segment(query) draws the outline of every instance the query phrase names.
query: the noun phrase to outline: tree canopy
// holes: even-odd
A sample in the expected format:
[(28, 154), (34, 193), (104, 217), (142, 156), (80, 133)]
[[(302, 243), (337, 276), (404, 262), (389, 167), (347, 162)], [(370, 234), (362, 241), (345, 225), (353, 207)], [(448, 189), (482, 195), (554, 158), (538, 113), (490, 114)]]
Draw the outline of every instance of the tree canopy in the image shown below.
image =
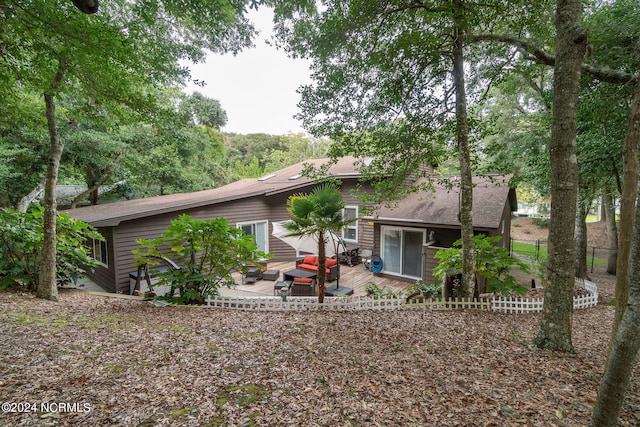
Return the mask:
[(45, 190), (43, 279), (37, 295), (56, 300), (55, 273), (55, 226), (56, 216), (55, 187), (63, 145), (58, 130), (55, 106), (58, 96), (73, 94), (76, 105), (75, 114), (86, 117), (99, 117), (107, 111), (126, 122), (134, 122), (143, 117), (161, 117), (159, 106), (163, 87), (181, 85), (189, 76), (188, 69), (180, 65), (180, 60), (201, 61), (207, 51), (234, 52), (250, 45), (254, 30), (244, 15), (250, 2), (221, 1), (213, 8), (195, 1), (180, 2), (156, 0), (135, 2), (115, 0), (102, 6), (99, 13), (88, 15), (80, 13), (69, 2), (49, 1), (1, 0), (0, 5), (3, 21), (3, 31), (0, 38), (3, 54), (0, 58), (0, 91), (7, 94), (8, 104), (17, 103), (20, 89), (24, 88), (44, 95), (49, 138), (49, 149)]

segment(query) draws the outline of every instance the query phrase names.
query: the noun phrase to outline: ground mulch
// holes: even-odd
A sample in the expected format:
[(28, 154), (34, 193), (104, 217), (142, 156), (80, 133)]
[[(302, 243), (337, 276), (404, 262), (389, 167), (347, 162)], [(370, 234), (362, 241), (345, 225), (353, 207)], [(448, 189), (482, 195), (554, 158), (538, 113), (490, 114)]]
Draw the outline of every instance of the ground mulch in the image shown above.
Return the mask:
[[(23, 411), (0, 413), (0, 425), (193, 426), (410, 426), (588, 426), (606, 354), (614, 308), (606, 304), (575, 312), (573, 326), (574, 355), (535, 350), (530, 344), (537, 331), (539, 315), (514, 315), (475, 311), (400, 311), (261, 313), (186, 307), (156, 307), (144, 302), (103, 297), (72, 290), (62, 292), (58, 304), (36, 299), (30, 295), (13, 291), (0, 291), (0, 394), (4, 409)], [(634, 377), (623, 408), (621, 425), (640, 425), (640, 380)]]
[[(535, 220), (528, 217), (513, 217), (511, 223), (511, 238), (518, 241), (527, 242), (533, 242), (537, 240), (547, 243), (549, 231), (548, 227), (541, 227), (535, 224)], [(587, 223), (587, 247), (593, 247), (604, 248), (608, 247), (608, 242), (606, 230), (606, 223), (602, 221)]]

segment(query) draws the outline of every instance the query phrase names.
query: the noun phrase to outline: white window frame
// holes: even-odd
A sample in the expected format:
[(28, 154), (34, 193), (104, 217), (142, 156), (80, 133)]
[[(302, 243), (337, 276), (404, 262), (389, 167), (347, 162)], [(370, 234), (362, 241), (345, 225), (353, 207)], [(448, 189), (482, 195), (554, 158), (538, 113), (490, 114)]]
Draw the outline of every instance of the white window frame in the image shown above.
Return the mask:
[[(390, 271), (385, 268), (384, 252), (385, 254), (385, 231), (388, 230), (418, 232), (422, 234), (422, 242), (420, 246), (420, 269), (421, 273), (424, 260), (422, 258), (422, 247), (426, 242), (427, 230), (420, 228), (416, 228), (396, 226), (390, 226), (382, 225), (380, 228), (380, 252), (383, 259), (383, 267), (382, 272), (386, 274), (401, 277), (417, 280), (422, 279), (422, 277), (403, 274), (399, 272)], [(404, 253), (401, 252), (400, 257), (400, 266), (402, 266), (404, 258)], [(403, 252), (403, 241), (400, 247)]]
[[(242, 227), (249, 226), (253, 227), (258, 224), (264, 224), (264, 229), (265, 249), (262, 251), (265, 253), (269, 253), (269, 224), (268, 220), (259, 220), (255, 221), (250, 221), (240, 222), (236, 224), (236, 228), (242, 229)], [(255, 232), (251, 234), (255, 236)]]
[(106, 240), (102, 241), (97, 239), (92, 239), (92, 258), (100, 265), (108, 268), (109, 264), (108, 245)]
[[(357, 243), (359, 240), (359, 228), (358, 226), (359, 222), (358, 218), (359, 213), (358, 206), (346, 205), (342, 211), (342, 216), (343, 220), (347, 218), (345, 215), (347, 210), (355, 210), (355, 221), (344, 227), (341, 231), (341, 236), (344, 241)], [(351, 239), (346, 237), (345, 230), (355, 230), (355, 239)]]

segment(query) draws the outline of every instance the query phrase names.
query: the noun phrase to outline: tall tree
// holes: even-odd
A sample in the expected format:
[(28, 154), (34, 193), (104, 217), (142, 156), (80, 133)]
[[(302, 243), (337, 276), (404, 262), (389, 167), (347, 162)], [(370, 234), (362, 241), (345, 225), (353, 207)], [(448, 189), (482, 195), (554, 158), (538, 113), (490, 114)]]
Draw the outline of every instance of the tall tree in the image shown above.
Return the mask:
[(48, 149), (47, 134), (47, 123), (46, 118), (42, 113), (45, 107), (42, 95), (21, 89), (18, 83), (14, 89), (14, 94), (6, 92), (1, 88), (3, 96), (3, 102), (0, 106), (0, 150), (3, 159), (11, 160), (0, 164), (0, 206), (16, 208), (22, 211), (26, 211), (31, 201), (40, 197), (44, 189), (44, 177)]
[(607, 258), (607, 273), (615, 275), (616, 274), (617, 264), (618, 234), (617, 229), (615, 208), (610, 189), (605, 188), (603, 192), (602, 201), (605, 216), (607, 240), (608, 240), (609, 255)]
[[(592, 421), (592, 427), (617, 427), (620, 410), (624, 401), (624, 396), (633, 375), (633, 370), (640, 347), (640, 209), (636, 209), (635, 216), (628, 274), (629, 280), (629, 298), (619, 326), (615, 333), (611, 350), (601, 382), (593, 412)], [(640, 128), (640, 101), (635, 106), (636, 127)], [(640, 204), (640, 190), (636, 195), (636, 202)]]
[(253, 29), (244, 17), (247, 1), (221, 1), (213, 8), (198, 1), (176, 2), (159, 0), (132, 2), (120, 0), (103, 5), (99, 14), (82, 15), (67, 2), (36, 0), (0, 0), (0, 12), (3, 18), (3, 34), (0, 38), (4, 53), (0, 58), (0, 89), (6, 89), (8, 83), (17, 81), (44, 94), (47, 108), (46, 113), (51, 141), (45, 192), (45, 266), (37, 294), (42, 297), (55, 300), (57, 296), (55, 277), (55, 228), (56, 208), (54, 194), (60, 157), (63, 147), (55, 121), (55, 97), (61, 93), (73, 91), (91, 102), (94, 110), (117, 105), (126, 105), (130, 117), (155, 110), (158, 85), (182, 84), (189, 71), (179, 65), (178, 60), (187, 58), (197, 62), (203, 58), (207, 49), (217, 51), (236, 51), (249, 44)]
[[(582, 72), (597, 81), (635, 89), (634, 104), (637, 97), (640, 63), (636, 53), (639, 36), (637, 22), (640, 15), (640, 5), (634, 0), (620, 0), (598, 4), (598, 13), (591, 17), (591, 30), (593, 34), (593, 56), (581, 66)], [(634, 108), (632, 104), (623, 149), (624, 165), (621, 196), (620, 235), (630, 236), (633, 223), (633, 213), (635, 209), (635, 197), (638, 175), (638, 146), (640, 142), (640, 131), (635, 127)], [(626, 307), (625, 301), (628, 287), (627, 267), (629, 260), (630, 239), (620, 239), (618, 251), (616, 285), (616, 310), (615, 329)], [(516, 37), (506, 37), (493, 34), (476, 36), (477, 40), (490, 40), (511, 44), (520, 48), (536, 61), (542, 64), (558, 67), (559, 56), (552, 55), (536, 44)], [(545, 299), (545, 305), (549, 306), (547, 313), (562, 312), (571, 304), (572, 294), (567, 290), (556, 295), (560, 298)], [(541, 330), (537, 338), (538, 343), (546, 340)], [(570, 326), (566, 320), (563, 327), (570, 334)], [(571, 109), (577, 109), (577, 103), (566, 105)], [(572, 269), (572, 262), (562, 268)], [(602, 55), (596, 61), (597, 54)]]
[(469, 123), (467, 109), (467, 102), (465, 76), (465, 41), (468, 25), (465, 10), (464, 0), (453, 0), (452, 5), (453, 27), (452, 61), (452, 74), (455, 93), (456, 143), (460, 168), (460, 202), (458, 218), (460, 222), (463, 258), (462, 273), (462, 287), (467, 290), (462, 294), (467, 297), (473, 297), (476, 290), (475, 251), (472, 210), (473, 206), (473, 191), (469, 137)]
[[(343, 0), (324, 3), (322, 13), (315, 10), (277, 8), (278, 32), (292, 54), (309, 57), (312, 61), (314, 84), (302, 88), (301, 117), (306, 128), (316, 135), (330, 137), (336, 141), (331, 153), (335, 157), (348, 153), (361, 157), (373, 157), (373, 162), (367, 166), (369, 178), (373, 178), (378, 202), (395, 198), (412, 191), (429, 188), (430, 166), (437, 163), (449, 146), (454, 146), (459, 162), (461, 188), (460, 219), (464, 252), (467, 257), (463, 273), (465, 289), (472, 293), (474, 289), (470, 143), (470, 127), (467, 108), (468, 100), (480, 97), (493, 76), (500, 74), (503, 61), (488, 60), (480, 45), (470, 48), (471, 35), (509, 27), (522, 29), (522, 22), (531, 18), (531, 11), (516, 2), (506, 10), (503, 2), (491, 1), (480, 4), (462, 0), (425, 2), (419, 1), (387, 1)], [(465, 67), (474, 64), (475, 78), (472, 83), (467, 84)], [(520, 19), (502, 19), (508, 16)]]
[[(615, 293), (616, 309), (612, 339), (626, 309), (629, 292), (629, 284), (628, 267), (634, 214), (636, 207), (636, 194), (638, 179), (638, 156), (640, 141), (640, 130), (638, 126), (638, 120), (640, 97), (640, 29), (637, 24), (640, 17), (640, 4), (633, 0), (617, 0), (613, 2), (605, 2), (589, 16), (587, 22), (590, 26), (590, 43), (593, 47), (593, 54), (588, 60), (592, 69), (597, 67), (604, 72), (594, 77), (601, 82), (594, 91), (601, 95), (600, 120), (608, 124), (605, 137), (614, 137), (617, 143), (605, 145), (619, 147), (608, 154), (618, 160), (622, 157), (622, 175), (619, 171), (614, 178), (620, 195), (620, 225), (616, 269), (616, 289)], [(610, 105), (619, 105), (613, 110)], [(585, 67), (586, 72), (591, 73), (590, 69)], [(608, 67), (598, 66), (605, 63)], [(616, 82), (615, 76), (619, 77)]]
[(578, 188), (576, 152), (576, 137), (580, 74), (582, 61), (587, 45), (587, 34), (581, 25), (582, 0), (558, 0), (556, 7), (556, 60), (554, 72), (553, 115), (550, 152), (551, 168), (551, 197), (552, 201), (550, 223), (547, 276), (547, 285), (544, 294), (545, 302), (539, 332), (534, 341), (538, 347), (552, 350), (573, 352), (572, 334), (573, 290), (575, 274), (574, 269), (569, 267), (574, 263), (574, 228)]
[(188, 117), (192, 121), (196, 124), (214, 128), (218, 130), (227, 123), (227, 114), (220, 104), (218, 100), (212, 99), (205, 96), (198, 92), (194, 93), (185, 97), (181, 102), (179, 107)]

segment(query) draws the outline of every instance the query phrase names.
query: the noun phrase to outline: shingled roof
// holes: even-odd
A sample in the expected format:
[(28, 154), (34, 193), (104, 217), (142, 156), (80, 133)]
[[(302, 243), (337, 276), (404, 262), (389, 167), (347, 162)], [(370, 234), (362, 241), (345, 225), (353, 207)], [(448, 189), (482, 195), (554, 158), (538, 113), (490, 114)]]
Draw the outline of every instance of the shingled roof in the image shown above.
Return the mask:
[[(265, 196), (292, 191), (308, 185), (312, 180), (301, 175), (305, 165), (310, 164), (318, 167), (327, 163), (329, 159), (310, 159), (285, 168), (268, 175), (262, 179), (249, 178), (240, 180), (221, 187), (196, 192), (175, 194), (108, 203), (78, 208), (65, 211), (71, 217), (84, 221), (96, 227), (104, 227), (117, 226), (123, 221), (180, 211), (242, 199), (261, 195)], [(357, 169), (357, 159), (353, 157), (343, 157), (329, 169), (329, 174), (337, 178), (358, 178), (362, 176)]]
[[(459, 177), (448, 177), (452, 187), (442, 184), (436, 184), (434, 193), (424, 192), (408, 196), (397, 202), (395, 206), (390, 208), (384, 207), (379, 209), (374, 216), (368, 218), (385, 222), (396, 223), (419, 223), (428, 226), (435, 226), (456, 228), (460, 226), (458, 218), (459, 208), (459, 188), (455, 185)], [(473, 177), (473, 228), (495, 229), (499, 228), (505, 204), (508, 200), (511, 211), (517, 211), (517, 202), (514, 190), (510, 189), (508, 185), (511, 176), (493, 176), (489, 177)]]

